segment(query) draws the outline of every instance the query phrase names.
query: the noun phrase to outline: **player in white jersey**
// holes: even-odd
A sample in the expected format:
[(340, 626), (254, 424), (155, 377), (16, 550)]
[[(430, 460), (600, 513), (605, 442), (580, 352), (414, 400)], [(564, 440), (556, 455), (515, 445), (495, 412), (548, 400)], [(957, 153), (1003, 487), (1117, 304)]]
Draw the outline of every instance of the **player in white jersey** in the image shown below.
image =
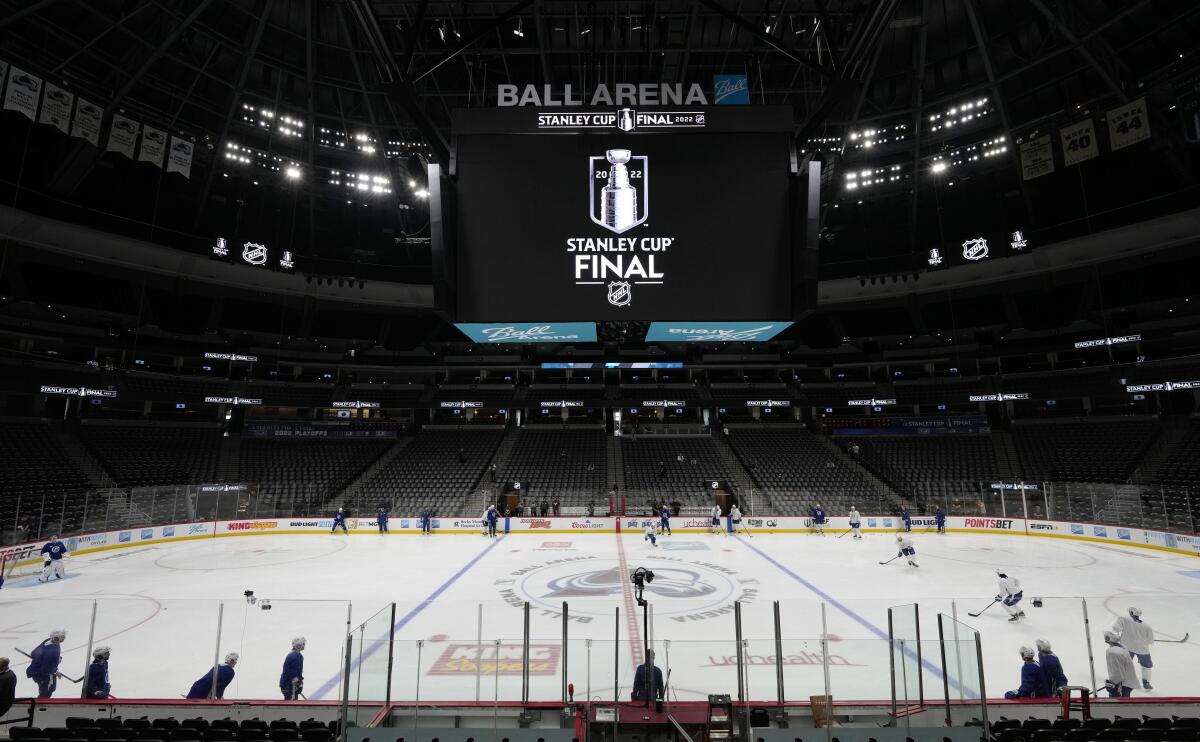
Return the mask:
[(998, 583), (998, 590), (994, 601), (1001, 602), (1010, 616), (1009, 621), (1016, 622), (1026, 614), (1018, 606), (1023, 597), (1023, 592), (1020, 581), (1016, 578), (1008, 576), (1003, 569), (997, 569)]
[(1155, 640), (1153, 628), (1141, 619), (1142, 611), (1136, 607), (1129, 607), (1127, 616), (1119, 616), (1114, 623), (1112, 630), (1118, 634), (1121, 643), (1129, 652), (1131, 659), (1136, 659), (1141, 668), (1143, 690), (1153, 690), (1150, 680), (1153, 664), (1150, 653)]
[(897, 534), (896, 538), (897, 546), (899, 551), (898, 556), (902, 556), (906, 557), (908, 565), (915, 567), (919, 567), (915, 560), (915, 548), (912, 540), (906, 536)]
[(739, 528), (742, 518), (742, 514), (736, 503), (731, 508), (729, 515), (730, 531), (736, 532)]
[(1107, 674), (1105, 685), (1110, 697), (1130, 697), (1137, 681), (1136, 671), (1128, 651), (1121, 643), (1120, 639), (1114, 631), (1105, 631), (1103, 635), (1104, 641), (1108, 646), (1105, 653)]
[(653, 547), (657, 548), (657, 538), (655, 525), (651, 522), (647, 522), (644, 528), (644, 541), (649, 541)]
[(711, 511), (711, 520), (710, 533), (717, 533), (720, 529), (720, 513), (721, 515), (720, 507), (714, 505)]
[(853, 505), (849, 512), (849, 522), (850, 528), (853, 533), (853, 538), (861, 540), (862, 538), (861, 527), (861, 516), (858, 510)]

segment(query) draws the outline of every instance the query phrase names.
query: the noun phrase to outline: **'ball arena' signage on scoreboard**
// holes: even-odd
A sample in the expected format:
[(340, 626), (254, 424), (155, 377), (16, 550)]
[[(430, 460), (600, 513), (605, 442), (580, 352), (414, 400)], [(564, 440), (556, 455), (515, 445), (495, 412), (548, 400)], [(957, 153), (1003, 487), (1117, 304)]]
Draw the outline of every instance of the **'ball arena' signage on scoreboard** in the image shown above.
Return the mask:
[(610, 106), (709, 105), (708, 98), (699, 84), (694, 83), (686, 87), (679, 83), (621, 83), (611, 86), (599, 84), (589, 92), (575, 88), (569, 83), (558, 89), (551, 85), (530, 85), (501, 84), (497, 85), (497, 104), (501, 107), (528, 106), (543, 107), (588, 106)]

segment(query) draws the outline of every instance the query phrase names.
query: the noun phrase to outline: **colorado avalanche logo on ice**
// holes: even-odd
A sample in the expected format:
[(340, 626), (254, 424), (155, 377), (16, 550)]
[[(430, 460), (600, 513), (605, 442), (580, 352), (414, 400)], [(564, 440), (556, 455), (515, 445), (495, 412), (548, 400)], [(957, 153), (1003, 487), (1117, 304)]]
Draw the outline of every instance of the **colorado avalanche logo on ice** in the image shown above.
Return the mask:
[[(609, 569), (592, 571), (562, 576), (549, 581), (546, 586), (548, 592), (542, 597), (551, 598), (584, 597), (601, 597), (621, 594), (627, 577), (616, 567)], [(717, 592), (717, 588), (704, 580), (703, 576), (696, 572), (684, 569), (655, 569), (655, 580), (644, 589), (661, 597), (686, 599), (706, 597)]]

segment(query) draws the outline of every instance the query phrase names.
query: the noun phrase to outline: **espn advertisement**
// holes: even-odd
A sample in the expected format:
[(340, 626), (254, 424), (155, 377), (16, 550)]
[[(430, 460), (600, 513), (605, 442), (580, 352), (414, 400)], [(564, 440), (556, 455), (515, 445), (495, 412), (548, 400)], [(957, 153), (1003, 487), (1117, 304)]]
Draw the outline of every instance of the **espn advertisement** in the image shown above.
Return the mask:
[(791, 315), (791, 161), (788, 138), (792, 125), (792, 111), (781, 107), (696, 107), (670, 111), (633, 109), (576, 111), (560, 108), (540, 114), (530, 108), (456, 111), (454, 118), (456, 140), (457, 320), (519, 322), (674, 319), (708, 322), (740, 320), (782, 329)]

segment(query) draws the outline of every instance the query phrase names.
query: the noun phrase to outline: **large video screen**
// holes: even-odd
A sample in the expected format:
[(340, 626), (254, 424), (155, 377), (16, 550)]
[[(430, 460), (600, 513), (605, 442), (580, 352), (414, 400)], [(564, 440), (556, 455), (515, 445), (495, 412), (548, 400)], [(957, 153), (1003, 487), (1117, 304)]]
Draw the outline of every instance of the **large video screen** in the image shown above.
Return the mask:
[(455, 315), (459, 321), (740, 320), (785, 320), (792, 316), (792, 219), (794, 155), (790, 149), (791, 109), (713, 107), (675, 112), (519, 109), (459, 112), (455, 119), (456, 279)]

